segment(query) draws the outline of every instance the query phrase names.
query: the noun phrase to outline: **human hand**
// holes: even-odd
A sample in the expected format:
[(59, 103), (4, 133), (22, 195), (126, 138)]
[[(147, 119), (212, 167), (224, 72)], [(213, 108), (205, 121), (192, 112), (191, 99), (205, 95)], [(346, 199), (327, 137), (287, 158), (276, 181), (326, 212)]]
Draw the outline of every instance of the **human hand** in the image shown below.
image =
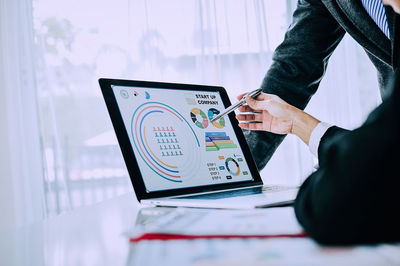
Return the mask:
[[(246, 100), (247, 105), (242, 106), (237, 109), (241, 112), (251, 113), (249, 114), (240, 114), (235, 117), (239, 120), (244, 122), (238, 123), (240, 128), (252, 130), (262, 130), (278, 134), (287, 134), (292, 132), (295, 108), (279, 98), (278, 96), (270, 94), (262, 93), (255, 98), (247, 97)], [(243, 94), (237, 97), (240, 99), (247, 94)], [(258, 122), (256, 123), (247, 123), (249, 122)]]
[[(301, 110), (287, 103), (276, 95), (270, 94), (262, 93), (255, 98), (247, 97), (246, 100), (247, 105), (239, 107), (240, 112), (250, 113), (248, 114), (239, 114), (235, 117), (240, 121), (239, 127), (250, 130), (262, 130), (278, 134), (286, 134), (291, 133), (296, 135), (304, 141), (308, 146), (309, 139), (312, 131), (320, 121)], [(238, 95), (238, 99), (240, 99), (247, 94)]]

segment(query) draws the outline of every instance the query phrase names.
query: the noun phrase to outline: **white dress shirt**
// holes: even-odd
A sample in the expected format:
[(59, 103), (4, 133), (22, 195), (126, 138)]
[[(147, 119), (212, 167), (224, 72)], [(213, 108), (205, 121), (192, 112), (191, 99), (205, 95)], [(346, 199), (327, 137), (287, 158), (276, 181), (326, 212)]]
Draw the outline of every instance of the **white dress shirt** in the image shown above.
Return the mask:
[(320, 142), (322, 137), (326, 132), (332, 125), (329, 124), (324, 122), (320, 122), (314, 129), (311, 134), (309, 142), (309, 148), (311, 152), (314, 156), (318, 157), (318, 150)]

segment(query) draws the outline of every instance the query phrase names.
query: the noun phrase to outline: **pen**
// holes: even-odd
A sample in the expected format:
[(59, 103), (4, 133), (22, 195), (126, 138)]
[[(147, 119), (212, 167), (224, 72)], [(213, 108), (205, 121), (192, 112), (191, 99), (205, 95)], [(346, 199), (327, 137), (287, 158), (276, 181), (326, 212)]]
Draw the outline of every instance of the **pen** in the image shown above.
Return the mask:
[(217, 120), (223, 116), (228, 114), (235, 110), (244, 104), (245, 104), (245, 100), (247, 96), (253, 97), (254, 98), (258, 96), (262, 91), (261, 87), (243, 96), (241, 100), (234, 104), (230, 106), (217, 115), (212, 119), (209, 121), (212, 123)]

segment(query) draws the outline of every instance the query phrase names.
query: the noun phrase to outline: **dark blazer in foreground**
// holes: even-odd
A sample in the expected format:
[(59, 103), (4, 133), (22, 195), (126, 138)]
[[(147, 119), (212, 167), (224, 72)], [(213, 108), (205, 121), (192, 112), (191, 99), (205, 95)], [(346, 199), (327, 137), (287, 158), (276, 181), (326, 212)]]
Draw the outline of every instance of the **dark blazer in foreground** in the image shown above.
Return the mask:
[(320, 167), (304, 182), (299, 191), (295, 204), (296, 216), (309, 236), (324, 244), (353, 244), (400, 241), (400, 195), (399, 191), (400, 187), (400, 79), (398, 71), (393, 86), (389, 86), (391, 94), (383, 103), (370, 114), (366, 122), (359, 129), (348, 131), (335, 127), (331, 127), (322, 138), (319, 148), (319, 159)]
[[(399, 49), (393, 49), (400, 38), (399, 18), (391, 7), (385, 7), (391, 36), (391, 40), (388, 39), (371, 18), (362, 6), (361, 0), (299, 0), (296, 10), (293, 15), (293, 20), (285, 35), (284, 42), (274, 51), (273, 62), (264, 79), (262, 86), (264, 92), (275, 94), (290, 104), (299, 108), (304, 109), (311, 97), (315, 93), (324, 74), (330, 57), (347, 31), (364, 49), (376, 68), (382, 96), (384, 96), (387, 82), (399, 62)], [(245, 135), (258, 168), (262, 169), (268, 161), (277, 147), (282, 141), (284, 136), (262, 131), (245, 131)]]

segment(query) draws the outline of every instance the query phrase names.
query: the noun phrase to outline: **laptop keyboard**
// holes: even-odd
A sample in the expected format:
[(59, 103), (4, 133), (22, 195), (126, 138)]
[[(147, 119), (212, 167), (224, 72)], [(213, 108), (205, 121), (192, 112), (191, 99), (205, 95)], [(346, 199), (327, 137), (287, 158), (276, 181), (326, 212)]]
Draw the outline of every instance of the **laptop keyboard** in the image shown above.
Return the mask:
[(263, 187), (251, 188), (232, 191), (220, 192), (202, 195), (179, 197), (179, 199), (218, 199), (235, 197), (242, 196), (252, 195), (261, 193), (266, 192), (270, 193), (271, 192), (277, 192), (291, 189), (294, 187), (278, 186), (265, 186)]

